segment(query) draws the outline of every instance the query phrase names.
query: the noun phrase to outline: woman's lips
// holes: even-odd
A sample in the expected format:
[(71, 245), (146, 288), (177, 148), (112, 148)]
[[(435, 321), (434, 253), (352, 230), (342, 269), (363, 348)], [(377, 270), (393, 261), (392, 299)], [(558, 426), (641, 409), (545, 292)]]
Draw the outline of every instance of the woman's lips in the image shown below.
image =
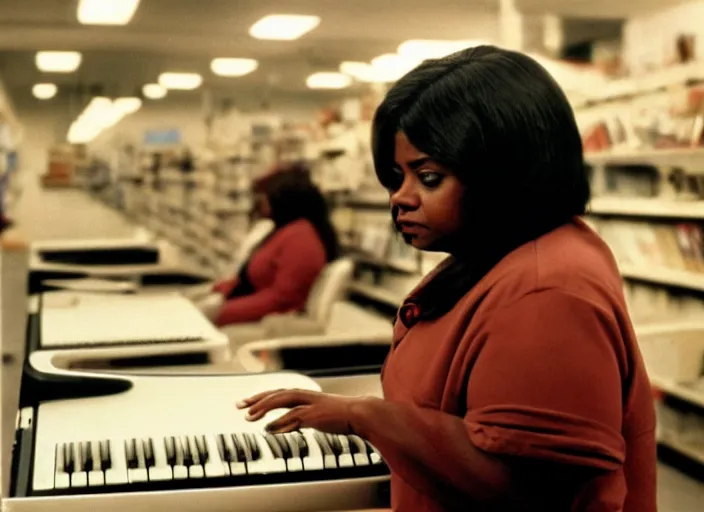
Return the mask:
[(417, 234), (428, 229), (425, 226), (417, 223), (409, 222), (398, 222), (399, 226), (402, 232), (406, 234)]

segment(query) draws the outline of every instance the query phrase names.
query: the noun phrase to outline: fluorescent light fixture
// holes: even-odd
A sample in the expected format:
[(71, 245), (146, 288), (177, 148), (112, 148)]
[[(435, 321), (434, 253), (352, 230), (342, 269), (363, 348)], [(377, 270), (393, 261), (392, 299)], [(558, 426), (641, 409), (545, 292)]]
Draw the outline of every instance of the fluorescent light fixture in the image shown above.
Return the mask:
[(318, 72), (309, 76), (306, 81), (307, 86), (311, 89), (341, 89), (351, 86), (352, 80), (349, 75), (337, 72)]
[(362, 82), (371, 83), (382, 83), (386, 81), (384, 73), (374, 68), (371, 64), (364, 62), (346, 61), (341, 63), (340, 67), (340, 71)]
[(211, 65), (211, 69), (213, 73), (220, 76), (235, 77), (243, 76), (253, 72), (258, 68), (258, 60), (247, 58), (217, 58), (212, 60)]
[(142, 91), (145, 97), (151, 99), (155, 100), (164, 98), (167, 94), (167, 89), (159, 84), (155, 83), (150, 83), (152, 84), (147, 84), (143, 87)]
[(41, 83), (33, 85), (32, 92), (35, 98), (43, 100), (47, 100), (52, 98), (56, 95), (57, 91), (57, 86), (52, 83)]
[(371, 60), (371, 65), (374, 70), (374, 74), (377, 79), (382, 82), (393, 82), (399, 79), (420, 64), (421, 61), (413, 58), (404, 57), (397, 54), (383, 54)]
[(441, 58), (461, 50), (478, 46), (489, 43), (479, 40), (419, 40), (409, 40), (400, 44), (397, 50), (398, 55), (408, 59), (412, 59), (418, 61), (429, 59)]
[(253, 37), (258, 39), (279, 40), (294, 40), (299, 38), (316, 28), (320, 22), (319, 16), (309, 15), (275, 14), (263, 17), (252, 25), (249, 30), (249, 34)]
[(73, 72), (81, 65), (82, 56), (79, 52), (67, 51), (39, 51), (35, 57), (35, 61), (37, 68), (41, 71), (45, 72), (68, 73)]
[(168, 72), (160, 74), (158, 81), (159, 85), (167, 89), (184, 90), (192, 90), (198, 88), (202, 83), (202, 77), (196, 73), (180, 73)]
[(113, 104), (113, 108), (114, 108), (126, 115), (132, 114), (141, 108), (142, 104), (142, 100), (136, 97), (122, 97), (116, 99)]
[(77, 12), (78, 21), (83, 24), (106, 25), (126, 25), (131, 20), (137, 9), (139, 4), (139, 0), (80, 0)]

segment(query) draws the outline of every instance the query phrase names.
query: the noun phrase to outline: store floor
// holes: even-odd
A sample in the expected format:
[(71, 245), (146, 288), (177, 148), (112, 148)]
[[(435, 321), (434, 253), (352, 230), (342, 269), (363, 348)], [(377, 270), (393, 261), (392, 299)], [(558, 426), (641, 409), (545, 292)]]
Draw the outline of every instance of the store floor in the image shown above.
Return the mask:
[[(95, 200), (80, 190), (66, 189), (43, 190), (38, 185), (38, 180), (32, 176), (25, 175), (22, 184), (23, 193), (11, 212), (21, 231), (29, 240), (76, 238), (129, 237), (137, 231), (138, 227), (131, 224), (121, 215)], [(661, 463), (659, 470), (658, 477), (659, 495), (659, 512), (701, 512), (704, 501), (704, 483), (689, 477), (673, 467)]]

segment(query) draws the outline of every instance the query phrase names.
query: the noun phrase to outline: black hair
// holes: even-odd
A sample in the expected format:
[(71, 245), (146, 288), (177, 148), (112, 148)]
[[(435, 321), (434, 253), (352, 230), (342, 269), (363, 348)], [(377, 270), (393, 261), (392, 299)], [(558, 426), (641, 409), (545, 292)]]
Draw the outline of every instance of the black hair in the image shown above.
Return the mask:
[(300, 164), (296, 164), (284, 168), (280, 168), (255, 184), (255, 191), (265, 194), (269, 202), (271, 210), (271, 217), (277, 229), (299, 219), (306, 219), (314, 226), (325, 248), (328, 262), (337, 259), (340, 252), (339, 241), (334, 227), (331, 222), (328, 205), (322, 193), (312, 181), (306, 167)]
[[(563, 91), (543, 67), (527, 55), (491, 46), (481, 46), (451, 54), (444, 58), (425, 61), (398, 81), (389, 91), (376, 112), (373, 124), (372, 147), (376, 173), (380, 183), (390, 190), (398, 188), (398, 175), (394, 170), (395, 135), (402, 131), (414, 146), (454, 173), (464, 186), (463, 211), (466, 233), (462, 233), (464, 250), (411, 299), (421, 307), (421, 318), (435, 318), (447, 312), (501, 259), (517, 247), (554, 229), (585, 213), (590, 196), (590, 186), (583, 158), (582, 142), (572, 109)], [(394, 224), (398, 212), (393, 209)]]

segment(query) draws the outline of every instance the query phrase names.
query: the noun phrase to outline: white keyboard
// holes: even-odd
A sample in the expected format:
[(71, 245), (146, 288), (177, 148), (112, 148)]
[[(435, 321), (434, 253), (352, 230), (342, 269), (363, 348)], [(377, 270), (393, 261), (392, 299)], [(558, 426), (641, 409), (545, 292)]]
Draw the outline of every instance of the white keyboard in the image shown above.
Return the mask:
[(314, 380), (296, 373), (281, 372), (252, 375), (149, 376), (109, 377), (131, 384), (131, 388), (119, 394), (41, 403), (36, 409), (32, 477), (28, 497), (9, 499), (10, 511), (156, 510), (169, 503), (169, 510), (230, 510), (300, 512), (319, 510), (349, 510), (379, 505), (380, 493), (388, 480), (388, 470), (375, 448), (357, 436), (336, 436), (308, 429), (285, 435), (269, 435), (263, 427), (286, 411), (273, 411), (254, 424), (244, 419), (245, 412), (235, 407), (236, 401), (262, 391), (277, 388), (320, 389)]

